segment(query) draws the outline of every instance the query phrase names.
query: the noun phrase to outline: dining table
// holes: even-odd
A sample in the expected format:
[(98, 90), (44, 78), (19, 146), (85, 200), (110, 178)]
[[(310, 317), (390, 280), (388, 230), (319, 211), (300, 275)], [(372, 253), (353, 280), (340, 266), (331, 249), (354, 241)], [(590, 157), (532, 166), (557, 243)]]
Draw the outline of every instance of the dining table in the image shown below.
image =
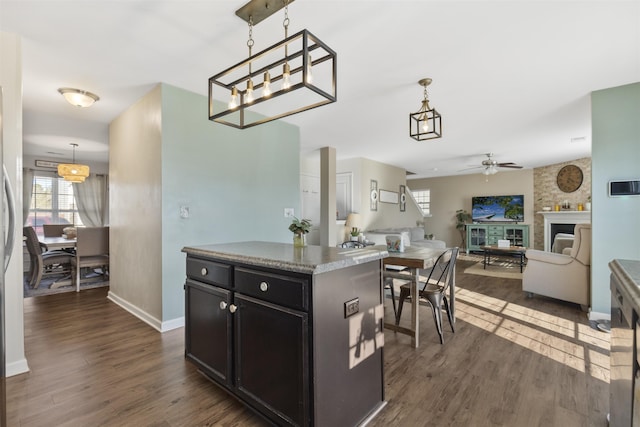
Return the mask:
[(38, 241), (47, 245), (48, 250), (56, 250), (70, 248), (75, 248), (77, 242), (76, 238), (68, 238), (63, 236), (47, 237), (43, 237), (39, 236)]
[[(447, 250), (442, 248), (429, 248), (410, 246), (404, 247), (404, 252), (393, 252), (389, 251), (389, 256), (383, 259), (384, 268), (383, 277), (404, 280), (410, 283), (411, 307), (411, 321), (409, 327), (401, 326), (394, 323), (385, 322), (384, 327), (393, 331), (411, 336), (411, 343), (414, 348), (419, 347), (419, 297), (420, 271), (432, 268), (441, 254)], [(453, 319), (455, 319), (455, 301), (454, 297), (455, 287), (455, 271), (453, 281), (449, 291), (449, 304)]]

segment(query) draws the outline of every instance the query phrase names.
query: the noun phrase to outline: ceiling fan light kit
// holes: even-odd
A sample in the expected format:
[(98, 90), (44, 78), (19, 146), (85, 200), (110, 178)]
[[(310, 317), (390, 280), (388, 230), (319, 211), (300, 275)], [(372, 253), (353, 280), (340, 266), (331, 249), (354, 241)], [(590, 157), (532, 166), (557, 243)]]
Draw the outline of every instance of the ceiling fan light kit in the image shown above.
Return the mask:
[(432, 82), (432, 78), (423, 78), (417, 83), (424, 88), (424, 95), (421, 107), (418, 112), (409, 115), (410, 121), (410, 137), (418, 141), (433, 139), (442, 137), (441, 116), (434, 108), (430, 108), (427, 88)]
[[(208, 82), (208, 114), (210, 120), (240, 129), (244, 129), (265, 123), (337, 101), (337, 55), (333, 50), (306, 29), (292, 35), (288, 36), (288, 5), (293, 0), (252, 0), (236, 11), (237, 15), (249, 24), (249, 38), (247, 42), (249, 55), (247, 59), (211, 77)], [(283, 8), (285, 9), (284, 34), (283, 40), (255, 54), (252, 54), (253, 41), (252, 36), (253, 26)], [(214, 95), (221, 99), (230, 100), (225, 104), (214, 101)]]
[(72, 105), (82, 108), (86, 108), (91, 106), (100, 99), (99, 96), (87, 91), (79, 89), (63, 87), (58, 89), (58, 92)]
[(496, 174), (498, 172), (498, 168), (507, 168), (522, 169), (522, 166), (517, 165), (512, 162), (498, 162), (492, 159), (494, 153), (486, 153), (487, 159), (482, 161), (482, 167), (484, 167), (483, 174), (487, 176)]

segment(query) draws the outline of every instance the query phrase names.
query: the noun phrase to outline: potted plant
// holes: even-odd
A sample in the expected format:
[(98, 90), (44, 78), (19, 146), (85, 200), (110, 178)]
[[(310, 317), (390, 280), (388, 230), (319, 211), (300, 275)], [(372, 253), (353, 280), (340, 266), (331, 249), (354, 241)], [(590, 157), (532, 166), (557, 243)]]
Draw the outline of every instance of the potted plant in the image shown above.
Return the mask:
[(349, 240), (354, 241), (358, 241), (358, 237), (360, 233), (360, 230), (356, 227), (352, 227), (351, 232), (350, 230), (351, 239)]
[(591, 209), (591, 196), (589, 195), (585, 204), (585, 209), (588, 211), (592, 210)]
[(472, 220), (472, 215), (467, 212), (467, 211), (463, 209), (458, 209), (455, 214), (456, 224), (456, 228), (460, 233), (462, 241), (462, 249), (466, 248), (466, 232), (465, 227), (468, 222)]
[(311, 225), (310, 220), (306, 219), (299, 219), (294, 216), (292, 222), (289, 227), (289, 230), (294, 233), (293, 241), (294, 247), (302, 247), (306, 246), (306, 242), (305, 235), (310, 231)]

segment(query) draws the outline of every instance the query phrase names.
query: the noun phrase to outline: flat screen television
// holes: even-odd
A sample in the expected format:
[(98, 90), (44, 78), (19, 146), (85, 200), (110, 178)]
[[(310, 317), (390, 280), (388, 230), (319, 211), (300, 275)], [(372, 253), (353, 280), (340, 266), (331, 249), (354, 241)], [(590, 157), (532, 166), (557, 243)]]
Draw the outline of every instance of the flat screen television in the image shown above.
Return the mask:
[(472, 222), (524, 222), (524, 195), (503, 195), (501, 196), (481, 196), (472, 197)]

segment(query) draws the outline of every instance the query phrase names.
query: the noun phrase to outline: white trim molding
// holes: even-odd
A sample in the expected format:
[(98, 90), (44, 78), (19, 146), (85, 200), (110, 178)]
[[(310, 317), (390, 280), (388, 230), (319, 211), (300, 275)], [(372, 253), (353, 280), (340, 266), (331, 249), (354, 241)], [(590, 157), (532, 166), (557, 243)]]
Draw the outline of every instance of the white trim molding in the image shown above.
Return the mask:
[(536, 213), (543, 215), (544, 219), (544, 251), (551, 251), (552, 240), (551, 231), (551, 224), (570, 224), (591, 223), (591, 211), (542, 211)]
[(161, 321), (138, 307), (119, 297), (110, 291), (107, 298), (111, 301), (139, 319), (146, 323), (153, 328), (162, 333), (165, 332), (185, 326), (185, 316), (167, 321)]

